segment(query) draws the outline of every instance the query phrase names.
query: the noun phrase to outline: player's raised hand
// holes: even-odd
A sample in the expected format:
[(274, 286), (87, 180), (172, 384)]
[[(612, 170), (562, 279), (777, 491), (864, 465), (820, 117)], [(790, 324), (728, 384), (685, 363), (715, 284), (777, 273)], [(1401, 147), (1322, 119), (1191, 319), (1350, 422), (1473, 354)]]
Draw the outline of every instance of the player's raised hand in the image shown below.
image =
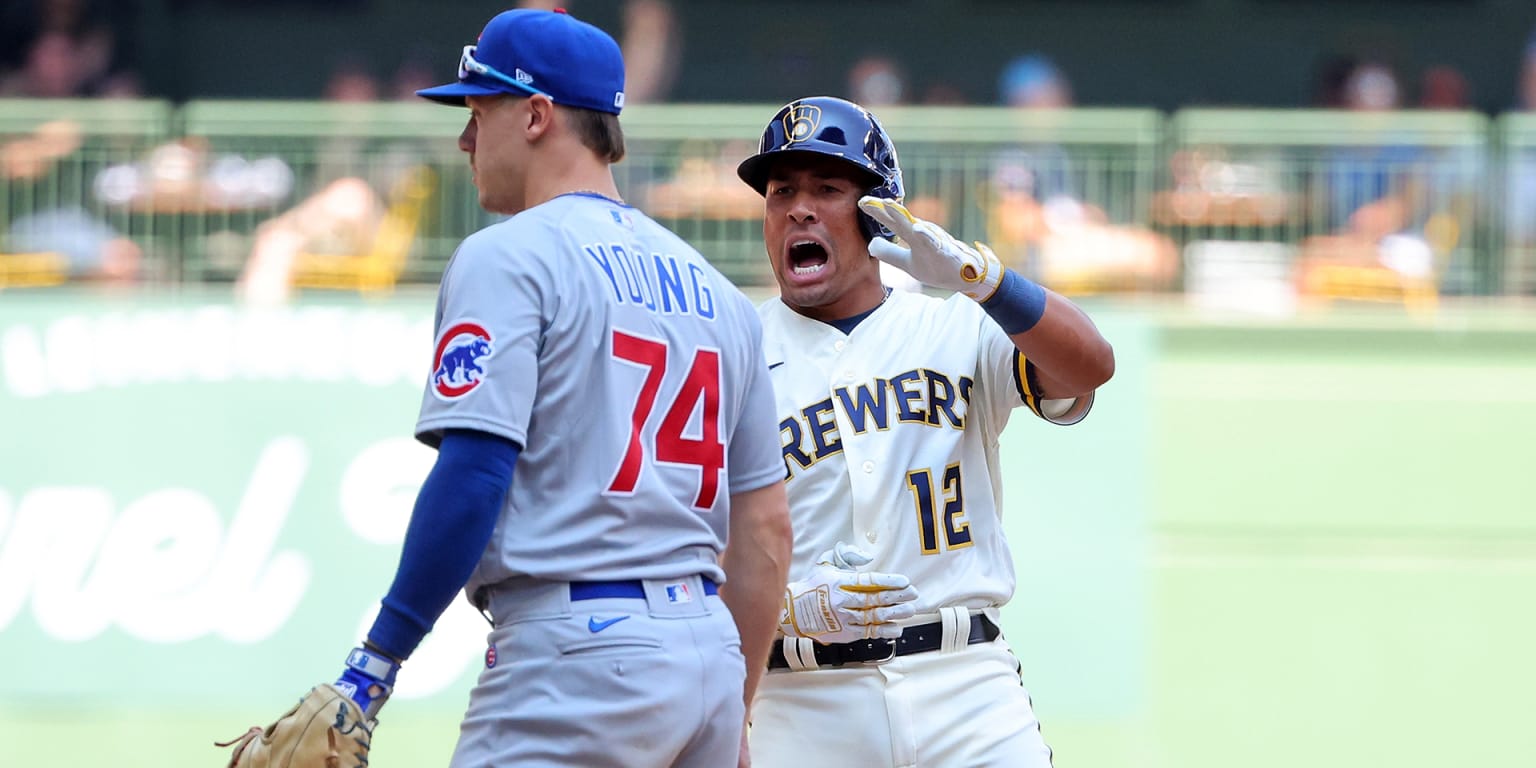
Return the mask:
[(869, 250), (872, 255), (905, 271), (924, 284), (960, 292), (977, 301), (985, 301), (995, 292), (1004, 272), (1003, 265), (988, 247), (978, 241), (973, 248), (960, 242), (938, 225), (915, 217), (901, 204), (892, 200), (866, 195), (858, 203), (861, 210), (891, 230), (904, 244), (898, 244), (878, 237), (870, 241)]
[(791, 583), (787, 588), (780, 623), (786, 636), (810, 638), (822, 643), (842, 643), (875, 638), (895, 639), (901, 635), (901, 628), (896, 622), (914, 616), (917, 591), (906, 576), (899, 574), (856, 570), (873, 559), (861, 550), (840, 542), (835, 547), (824, 552), (805, 579)]

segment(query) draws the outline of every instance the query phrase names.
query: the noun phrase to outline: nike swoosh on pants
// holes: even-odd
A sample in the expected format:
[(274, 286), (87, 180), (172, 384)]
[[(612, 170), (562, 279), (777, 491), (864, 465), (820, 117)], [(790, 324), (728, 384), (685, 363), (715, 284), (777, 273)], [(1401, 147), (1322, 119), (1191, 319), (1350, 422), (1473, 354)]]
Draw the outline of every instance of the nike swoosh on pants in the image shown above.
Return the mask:
[(603, 621), (599, 621), (596, 617), (589, 617), (588, 626), (589, 631), (593, 633), (600, 632), (618, 622), (631, 617), (628, 615), (624, 615)]

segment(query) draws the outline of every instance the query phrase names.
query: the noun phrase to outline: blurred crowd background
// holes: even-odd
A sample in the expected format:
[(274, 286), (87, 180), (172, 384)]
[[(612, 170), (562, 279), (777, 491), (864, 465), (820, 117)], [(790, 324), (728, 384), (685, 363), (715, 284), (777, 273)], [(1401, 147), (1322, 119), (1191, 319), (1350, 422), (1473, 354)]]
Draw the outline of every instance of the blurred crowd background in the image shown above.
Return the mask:
[[(670, 0), (570, 0), (569, 10), (613, 31), (627, 54), (631, 154), (620, 170), (625, 197), (665, 220), (745, 285), (771, 285), (755, 243), (760, 205), (732, 173), (773, 106), (799, 94), (840, 94), (883, 115), (903, 152), (910, 201), (919, 214), (993, 245), (1010, 263), (1064, 292), (1183, 294), (1198, 302), (1287, 311), (1312, 300), (1388, 300), (1423, 309), (1450, 295), (1526, 295), (1536, 286), (1536, 6), (1514, 0), (1382, 0), (1327, 4), (1294, 0), (1205, 0), (1072, 3), (965, 0), (827, 4)], [(402, 283), (432, 283), (458, 237), (485, 224), (452, 141), (462, 116), (433, 114), (412, 91), (452, 76), (463, 35), (503, 3), (402, 0), (7, 0), (0, 22), (0, 287), (86, 281), (136, 284), (229, 283), (243, 300), (280, 303), (302, 288), (386, 291)]]

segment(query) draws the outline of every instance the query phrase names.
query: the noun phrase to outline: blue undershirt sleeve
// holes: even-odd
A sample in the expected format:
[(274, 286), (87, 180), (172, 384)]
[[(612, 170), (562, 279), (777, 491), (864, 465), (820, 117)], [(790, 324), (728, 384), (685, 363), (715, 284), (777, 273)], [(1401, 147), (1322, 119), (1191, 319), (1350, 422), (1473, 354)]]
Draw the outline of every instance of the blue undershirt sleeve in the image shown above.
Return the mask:
[(421, 487), (407, 529), (397, 573), (367, 638), (367, 643), (400, 661), (409, 657), (467, 581), (489, 543), (511, 480), (520, 448), (516, 443), (499, 436), (472, 430), (449, 430), (443, 437), (436, 462)]

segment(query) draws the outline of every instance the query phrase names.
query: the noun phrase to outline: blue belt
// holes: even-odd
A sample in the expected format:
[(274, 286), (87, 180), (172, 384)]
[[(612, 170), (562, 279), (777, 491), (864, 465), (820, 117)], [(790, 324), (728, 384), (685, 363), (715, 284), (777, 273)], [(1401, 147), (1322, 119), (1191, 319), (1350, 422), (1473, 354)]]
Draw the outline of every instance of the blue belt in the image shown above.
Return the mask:
[[(647, 596), (641, 580), (626, 580), (624, 581), (587, 581), (570, 583), (571, 600), (575, 601), (606, 598), (620, 598), (643, 599)], [(705, 595), (718, 595), (717, 585), (709, 577), (701, 577)]]

